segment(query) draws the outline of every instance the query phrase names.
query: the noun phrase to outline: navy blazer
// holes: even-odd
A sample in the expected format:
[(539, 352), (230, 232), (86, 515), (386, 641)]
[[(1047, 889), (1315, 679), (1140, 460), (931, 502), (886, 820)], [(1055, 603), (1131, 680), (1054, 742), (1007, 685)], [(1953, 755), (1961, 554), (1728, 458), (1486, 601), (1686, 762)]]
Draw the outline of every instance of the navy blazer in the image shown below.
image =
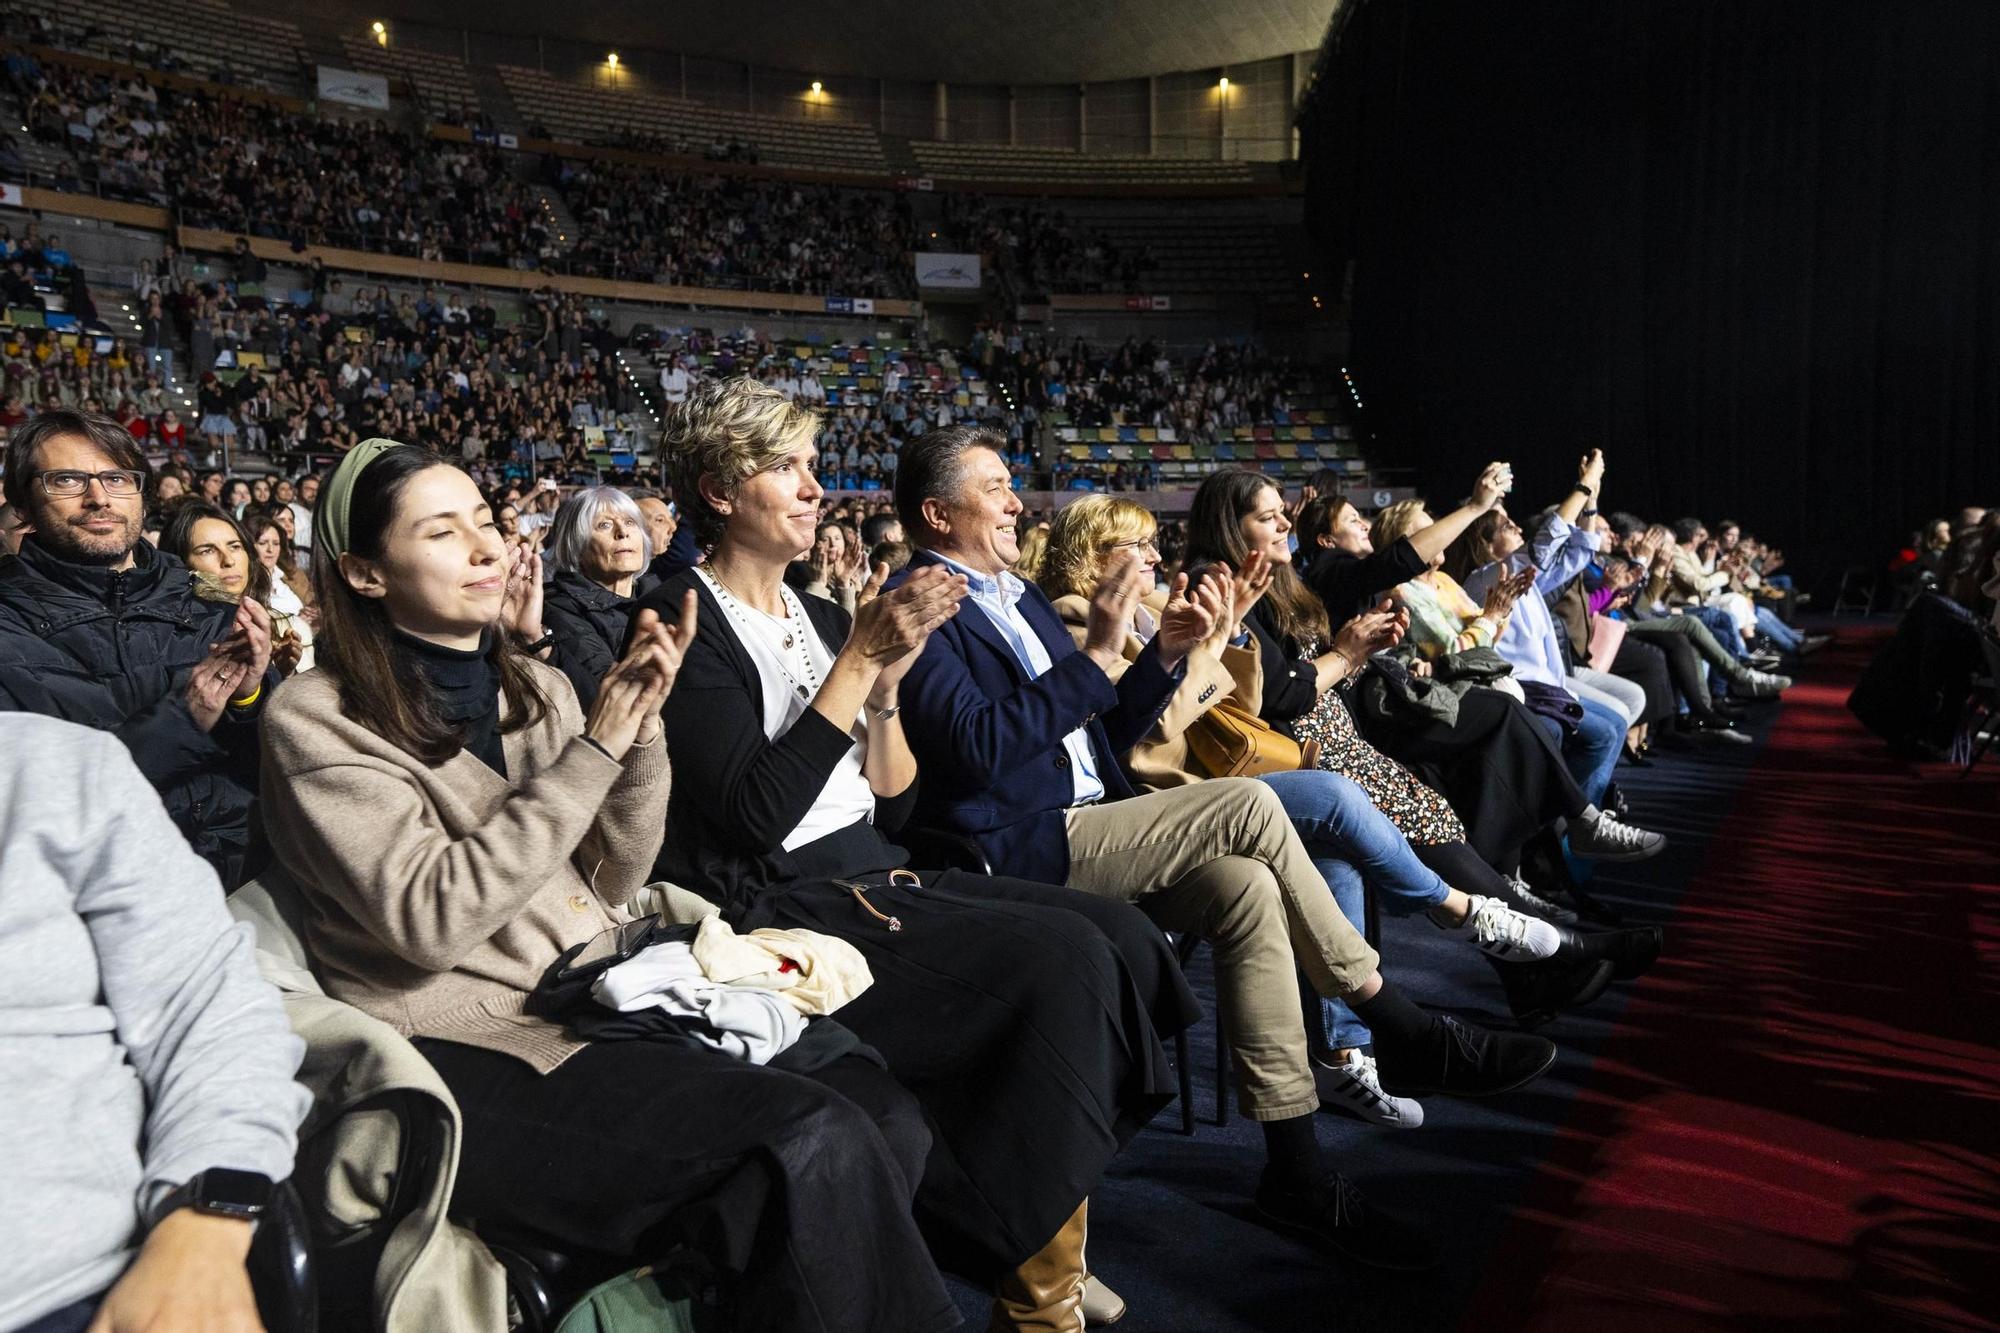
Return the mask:
[[(1030, 582), (1017, 607), (1048, 650), (1053, 667), (1033, 681), (985, 610), (968, 598), (955, 617), (936, 630), (902, 684), (899, 696), (907, 735), (923, 776), (915, 822), (968, 835), (982, 847), (996, 872), (1060, 885), (1068, 880), (1069, 856), (1064, 814), (1074, 798), (1071, 762), (1062, 740), (1072, 731), (1084, 727), (1108, 801), (1134, 795), (1116, 758), (1144, 738), (1167, 706), (1186, 669), (1164, 670), (1155, 645), (1149, 645), (1114, 685), (1100, 667), (1078, 647), (1046, 596)], [(921, 563), (942, 563), (926, 551), (884, 586), (886, 591), (900, 585)]]

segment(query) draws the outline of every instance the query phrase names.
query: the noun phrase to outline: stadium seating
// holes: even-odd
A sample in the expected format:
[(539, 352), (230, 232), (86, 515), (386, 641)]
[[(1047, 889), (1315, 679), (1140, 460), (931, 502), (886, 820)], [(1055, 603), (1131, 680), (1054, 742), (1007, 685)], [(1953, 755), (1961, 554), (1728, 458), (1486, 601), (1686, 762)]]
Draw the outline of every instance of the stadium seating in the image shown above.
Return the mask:
[(830, 172), (889, 175), (879, 136), (868, 126), (836, 121), (811, 121), (747, 115), (700, 104), (623, 89), (599, 87), (516, 66), (501, 65), (497, 71), (527, 122), (545, 126), (555, 140), (585, 144), (613, 144), (628, 136), (684, 143), (697, 155), (714, 141), (746, 143), (754, 147), (758, 163)]
[(464, 62), (452, 57), (406, 47), (383, 47), (359, 35), (345, 35), (342, 40), (342, 49), (352, 68), (406, 82), (429, 117), (465, 123), (475, 119), (481, 103)]
[(52, 43), (68, 48), (161, 71), (183, 73), (217, 83), (249, 86), (282, 93), (296, 92), (306, 60), (304, 39), (295, 23), (232, 7), (219, 0), (94, 0), (88, 7), (72, 9), (9, 4), (8, 8), (50, 18)]
[(1067, 149), (917, 140), (909, 145), (925, 175), (939, 179), (992, 182), (1055, 182), (1080, 184), (1202, 186), (1243, 186), (1276, 179), (1269, 165), (1185, 158), (1118, 156), (1081, 153)]

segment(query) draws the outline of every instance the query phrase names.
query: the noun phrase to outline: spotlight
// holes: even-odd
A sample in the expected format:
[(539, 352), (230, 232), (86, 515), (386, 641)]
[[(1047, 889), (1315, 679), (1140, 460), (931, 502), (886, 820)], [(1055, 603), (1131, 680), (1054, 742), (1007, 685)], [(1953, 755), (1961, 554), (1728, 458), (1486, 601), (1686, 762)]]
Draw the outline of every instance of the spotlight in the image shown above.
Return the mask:
[(1226, 76), (1222, 76), (1219, 81), (1219, 90), (1226, 93), (1230, 87), (1230, 79)]
[(822, 83), (818, 80), (814, 80), (810, 85), (811, 91), (815, 96), (820, 95), (823, 91)]
[(607, 57), (607, 62), (609, 66), (615, 69), (619, 64), (619, 58), (616, 52), (610, 52)]

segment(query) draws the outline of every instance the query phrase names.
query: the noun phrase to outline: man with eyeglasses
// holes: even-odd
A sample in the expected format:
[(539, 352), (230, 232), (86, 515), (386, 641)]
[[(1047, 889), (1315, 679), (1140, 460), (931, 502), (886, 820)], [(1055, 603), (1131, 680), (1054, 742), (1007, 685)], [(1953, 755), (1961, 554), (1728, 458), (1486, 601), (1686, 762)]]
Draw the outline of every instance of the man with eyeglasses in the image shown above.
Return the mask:
[(249, 599), (238, 605), (197, 600), (187, 567), (142, 538), (149, 467), (130, 435), (112, 418), (67, 409), (42, 413), (13, 434), (5, 464), (6, 494), (23, 509), (29, 528), (16, 555), (0, 558), (0, 711), (34, 712), (110, 731), (124, 743), (193, 848), (213, 865), (227, 888), (241, 882), (257, 786), (257, 712), (277, 677), (270, 669), (270, 619), (263, 606)]

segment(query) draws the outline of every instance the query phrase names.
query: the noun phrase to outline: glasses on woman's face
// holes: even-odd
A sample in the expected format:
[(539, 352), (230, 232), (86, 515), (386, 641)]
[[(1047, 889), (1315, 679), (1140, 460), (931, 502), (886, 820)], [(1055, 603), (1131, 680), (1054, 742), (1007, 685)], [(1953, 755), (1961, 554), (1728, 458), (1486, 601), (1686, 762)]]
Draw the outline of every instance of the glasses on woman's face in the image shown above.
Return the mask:
[(1108, 549), (1114, 551), (1124, 550), (1149, 551), (1158, 554), (1156, 538), (1150, 537), (1114, 543), (1110, 545)]

